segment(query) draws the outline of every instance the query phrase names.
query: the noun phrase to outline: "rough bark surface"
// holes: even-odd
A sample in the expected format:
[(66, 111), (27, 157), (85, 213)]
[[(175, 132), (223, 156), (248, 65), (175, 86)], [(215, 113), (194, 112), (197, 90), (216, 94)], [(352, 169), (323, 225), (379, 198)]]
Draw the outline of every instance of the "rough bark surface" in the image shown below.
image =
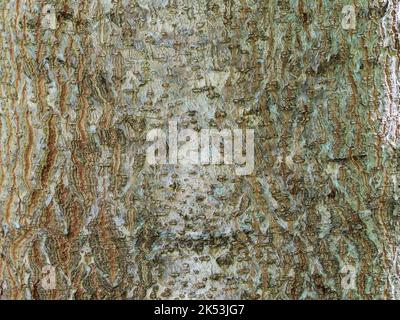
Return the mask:
[[(0, 298), (9, 299), (148, 299), (202, 298), (281, 299), (400, 298), (399, 267), (399, 169), (399, 33), (400, 1), (212, 0), (96, 0), (80, 1), (0, 0)], [(146, 133), (152, 128), (165, 128), (172, 117), (179, 119), (179, 128), (254, 128), (256, 161), (252, 176), (235, 176), (232, 166), (150, 166), (145, 163)], [(41, 285), (44, 266), (56, 267), (56, 287), (50, 291)], [(342, 26), (344, 5), (353, 5), (356, 13), (356, 28), (348, 30)]]

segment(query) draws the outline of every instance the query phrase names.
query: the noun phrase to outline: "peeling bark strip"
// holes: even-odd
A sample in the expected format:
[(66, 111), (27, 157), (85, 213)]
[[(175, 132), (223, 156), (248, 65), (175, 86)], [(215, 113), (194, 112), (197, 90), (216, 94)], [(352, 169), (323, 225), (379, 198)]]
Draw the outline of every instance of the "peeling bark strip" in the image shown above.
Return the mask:
[[(399, 203), (400, 190), (399, 113), (399, 35), (400, 1), (208, 0), (189, 1), (185, 0), (0, 0), (0, 298), (22, 299), (231, 298), (280, 299), (400, 298)], [(179, 128), (200, 132), (202, 128), (255, 130), (255, 163), (252, 175), (236, 177), (233, 166), (181, 165), (150, 167), (146, 161), (146, 133), (159, 127), (166, 132), (169, 120), (178, 119)]]

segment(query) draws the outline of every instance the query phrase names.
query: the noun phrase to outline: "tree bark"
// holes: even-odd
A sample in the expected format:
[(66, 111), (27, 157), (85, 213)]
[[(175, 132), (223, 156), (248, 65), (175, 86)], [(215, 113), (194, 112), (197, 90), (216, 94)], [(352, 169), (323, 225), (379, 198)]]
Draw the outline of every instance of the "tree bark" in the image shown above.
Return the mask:
[[(0, 297), (7, 299), (215, 299), (400, 299), (399, 266), (399, 95), (399, 1), (211, 0), (104, 0), (74, 1), (6, 0), (0, 2), (0, 76)], [(236, 176), (232, 166), (220, 165), (193, 166), (173, 165), (149, 166), (146, 162), (146, 132), (155, 128), (166, 129), (171, 118), (178, 119), (179, 128), (255, 129), (255, 171), (249, 176)], [(43, 285), (46, 267), (55, 268), (55, 287)]]

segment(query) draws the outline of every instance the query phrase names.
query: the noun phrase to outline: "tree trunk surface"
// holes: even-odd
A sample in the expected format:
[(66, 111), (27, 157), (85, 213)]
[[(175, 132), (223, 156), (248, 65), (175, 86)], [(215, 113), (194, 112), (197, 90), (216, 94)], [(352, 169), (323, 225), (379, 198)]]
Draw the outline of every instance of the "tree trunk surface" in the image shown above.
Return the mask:
[[(77, 1), (0, 0), (0, 299), (400, 299), (399, 122), (399, 33), (400, 1), (212, 0), (99, 0)], [(146, 161), (146, 133), (155, 128), (167, 129), (170, 119), (177, 119), (179, 128), (255, 129), (255, 167), (252, 175), (235, 176), (234, 167), (225, 165), (149, 165)]]

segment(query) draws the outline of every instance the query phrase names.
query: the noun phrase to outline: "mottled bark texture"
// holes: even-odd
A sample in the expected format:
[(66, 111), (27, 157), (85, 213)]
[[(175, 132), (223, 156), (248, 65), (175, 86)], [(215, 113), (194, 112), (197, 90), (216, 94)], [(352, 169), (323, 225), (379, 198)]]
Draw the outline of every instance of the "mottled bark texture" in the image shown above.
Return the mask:
[[(0, 56), (0, 297), (11, 299), (240, 298), (244, 299), (367, 298), (400, 298), (399, 267), (399, 124), (399, 1), (323, 0), (87, 0), (0, 0)], [(152, 128), (165, 128), (170, 118), (177, 117), (180, 128), (255, 128), (256, 160), (253, 175), (236, 177), (232, 166), (150, 166), (145, 163), (146, 133)], [(354, 5), (356, 16), (355, 29), (343, 28), (343, 6)], [(42, 284), (44, 266), (54, 266), (57, 286), (50, 289)]]

